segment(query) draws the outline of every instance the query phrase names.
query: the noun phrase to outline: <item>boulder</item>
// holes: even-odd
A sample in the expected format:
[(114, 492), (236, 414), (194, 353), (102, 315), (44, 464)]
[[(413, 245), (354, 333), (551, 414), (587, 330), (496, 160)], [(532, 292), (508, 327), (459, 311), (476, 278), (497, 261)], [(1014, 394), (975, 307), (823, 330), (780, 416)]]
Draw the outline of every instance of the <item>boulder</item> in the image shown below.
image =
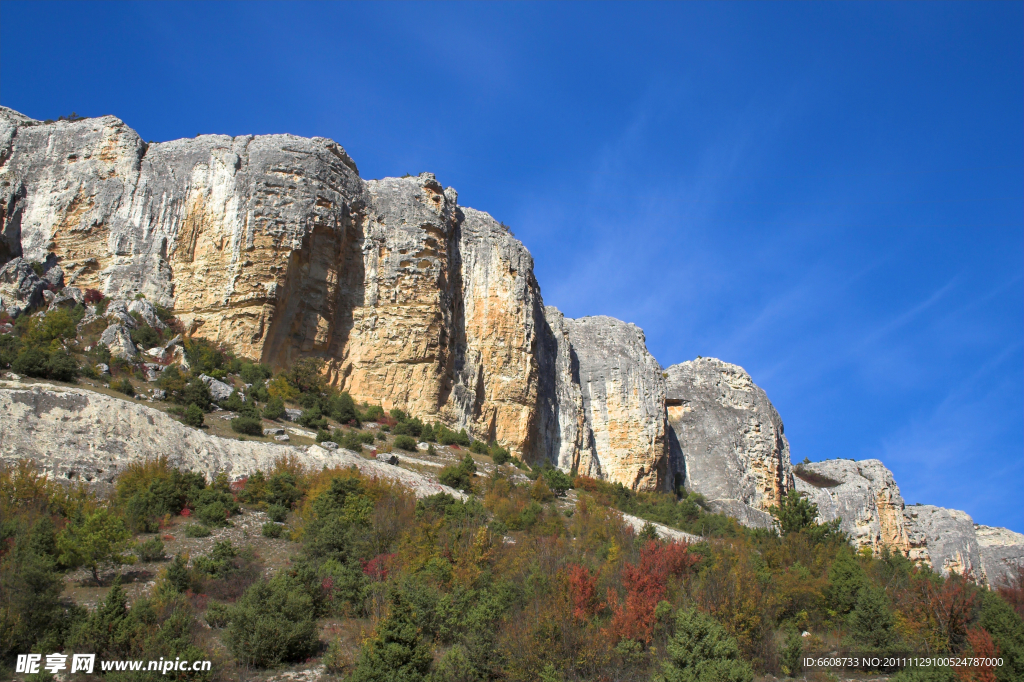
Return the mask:
[(166, 391), (162, 389), (152, 389), (152, 396), (154, 400), (166, 400)]
[(332, 441), (324, 441), (317, 444), (324, 449), (331, 450), (335, 450), (339, 448), (338, 444)]
[(144, 363), (144, 372), (147, 382), (153, 382), (159, 379), (160, 376), (165, 367), (161, 365), (153, 363)]
[(263, 428), (263, 436), (279, 435), (283, 435), (286, 431), (282, 428)]
[(100, 375), (109, 375), (110, 371), (108, 365), (104, 363), (99, 363), (94, 366)]
[(137, 299), (132, 301), (128, 306), (128, 311), (139, 314), (146, 323), (155, 329), (163, 329), (167, 327), (160, 318), (154, 305), (145, 299)]
[(116, 323), (109, 326), (102, 334), (100, 338), (99, 343), (106, 346), (110, 352), (112, 356), (126, 360), (133, 363), (138, 357), (138, 352), (135, 345), (131, 340), (129, 330), (124, 326)]
[(78, 287), (64, 287), (54, 298), (50, 303), (49, 307), (50, 311), (59, 308), (71, 309), (80, 304), (84, 305), (84, 294)]
[(385, 463), (391, 465), (397, 465), (399, 462), (399, 457), (390, 453), (378, 453), (375, 458), (378, 462)]
[(23, 258), (19, 257), (9, 261), (0, 268), (0, 310), (4, 310), (12, 317), (16, 317), (27, 309), (41, 305), (46, 282), (37, 275), (29, 262)]
[(285, 408), (285, 416), (289, 421), (296, 422), (302, 414), (302, 410), (295, 409), (289, 408)]
[(203, 374), (199, 377), (209, 388), (211, 396), (216, 403), (228, 399), (234, 390), (232, 386), (207, 375)]
[(42, 279), (56, 289), (60, 289), (64, 287), (64, 272), (59, 264), (53, 264), (43, 274)]
[(290, 438), (287, 434), (280, 434), (282, 435), (278, 435), (274, 436), (275, 441), (282, 442), (287, 442), (291, 439)]
[(105, 312), (107, 318), (115, 318), (118, 323), (131, 330), (137, 327), (137, 321), (130, 315), (127, 304), (124, 300), (113, 300), (108, 305)]

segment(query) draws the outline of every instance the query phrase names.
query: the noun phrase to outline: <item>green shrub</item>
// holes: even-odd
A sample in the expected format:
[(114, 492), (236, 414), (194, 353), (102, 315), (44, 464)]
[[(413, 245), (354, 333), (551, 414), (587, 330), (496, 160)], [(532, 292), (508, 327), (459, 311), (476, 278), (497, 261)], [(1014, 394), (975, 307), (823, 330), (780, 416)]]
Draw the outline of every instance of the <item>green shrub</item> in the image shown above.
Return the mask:
[(260, 419), (246, 416), (243, 416), (232, 419), (230, 422), (232, 430), (241, 434), (256, 436), (261, 436), (263, 432), (262, 423)]
[(285, 413), (284, 401), (278, 397), (271, 397), (263, 410), (263, 414), (264, 418), (274, 420), (280, 419)]
[(312, 600), (296, 579), (280, 571), (268, 582), (258, 582), (249, 587), (230, 612), (230, 624), (227, 639), (228, 649), (242, 665), (265, 668), (287, 661), (302, 661), (314, 654), (319, 646)]
[(742, 660), (737, 643), (715, 619), (693, 609), (679, 611), (676, 617), (675, 632), (667, 646), (668, 660), (662, 663), (662, 674), (665, 682), (752, 682), (753, 671), (748, 663)]
[(132, 383), (127, 377), (125, 377), (118, 381), (112, 382), (111, 388), (130, 397), (135, 397), (136, 392)]
[(471, 493), (472, 489), (471, 477), (476, 471), (475, 461), (468, 453), (459, 464), (447, 466), (442, 469), (439, 476), (439, 481), (444, 485)]
[(558, 496), (564, 496), (567, 490), (573, 487), (571, 479), (563, 472), (556, 468), (546, 468), (543, 473), (543, 477), (549, 488)]
[(263, 383), (268, 379), (272, 377), (272, 372), (269, 366), (264, 364), (257, 364), (246, 362), (242, 362), (238, 372), (244, 383), (256, 386)]
[(158, 538), (153, 538), (136, 546), (136, 551), (137, 555), (141, 561), (148, 562), (158, 561), (165, 558), (164, 551), (164, 543)]
[(271, 522), (262, 524), (261, 532), (264, 537), (271, 538), (279, 538), (284, 530), (284, 526), (280, 524)]
[(355, 404), (350, 395), (346, 391), (332, 397), (329, 402), (327, 412), (330, 417), (343, 424), (353, 424), (358, 425), (360, 420)]
[(184, 530), (186, 537), (193, 538), (200, 538), (209, 537), (212, 531), (207, 526), (193, 523), (191, 523), (186, 525)]
[(220, 602), (213, 601), (208, 604), (206, 612), (204, 614), (204, 619), (211, 628), (219, 629), (224, 627), (230, 623), (230, 607), (225, 604)]
[(368, 421), (378, 422), (385, 417), (384, 411), (378, 404), (373, 406), (369, 406), (362, 414), (362, 421)]
[(159, 344), (161, 340), (160, 334), (151, 327), (146, 324), (140, 324), (135, 329), (130, 332), (130, 337), (133, 342), (145, 348), (151, 348)]
[(280, 504), (272, 504), (268, 506), (267, 514), (271, 521), (279, 523), (283, 522), (286, 520), (288, 512), (288, 508)]
[(205, 422), (205, 416), (203, 410), (197, 405), (193, 403), (186, 408), (184, 415), (184, 422), (189, 425), (198, 428), (202, 427)]
[(228, 398), (218, 403), (221, 408), (230, 411), (238, 412), (247, 406), (243, 400), (241, 395), (237, 389), (236, 389), (231, 392)]
[(417, 444), (415, 439), (406, 435), (400, 435), (395, 438), (393, 445), (396, 447), (408, 451), (415, 451)]

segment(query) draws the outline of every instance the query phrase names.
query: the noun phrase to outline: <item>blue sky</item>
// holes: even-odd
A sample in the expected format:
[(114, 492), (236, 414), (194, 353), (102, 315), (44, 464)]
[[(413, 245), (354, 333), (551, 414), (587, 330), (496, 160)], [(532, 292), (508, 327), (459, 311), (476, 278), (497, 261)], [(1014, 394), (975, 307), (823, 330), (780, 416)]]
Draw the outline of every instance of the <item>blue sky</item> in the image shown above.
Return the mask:
[(532, 251), (545, 300), (572, 316), (611, 314), (644, 327), (650, 349), (664, 366), (703, 355), (741, 364), (765, 388), (785, 421), (794, 459), (880, 458), (893, 470), (906, 500), (967, 510), (977, 522), (1024, 531), (1024, 42), (1024, 3), (425, 4), (37, 4), (0, 2), (0, 102), (38, 119), (115, 113), (151, 141), (208, 133), (321, 135), (336, 139), (352, 154), (365, 178), (430, 171), (460, 192), (460, 203), (485, 210), (509, 225)]

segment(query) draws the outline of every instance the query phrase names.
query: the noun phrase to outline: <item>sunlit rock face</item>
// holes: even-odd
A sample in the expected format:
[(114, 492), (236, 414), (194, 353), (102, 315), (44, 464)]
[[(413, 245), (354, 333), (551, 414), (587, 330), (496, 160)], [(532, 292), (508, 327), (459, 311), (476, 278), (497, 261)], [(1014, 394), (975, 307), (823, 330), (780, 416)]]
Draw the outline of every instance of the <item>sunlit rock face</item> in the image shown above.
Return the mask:
[(929, 505), (914, 505), (903, 509), (910, 546), (909, 557), (929, 566), (936, 572), (946, 575), (952, 572), (962, 575), (968, 574), (981, 583), (987, 581), (972, 518), (966, 512)]
[(664, 488), (667, 482), (668, 464), (666, 443), (665, 388), (660, 366), (646, 348), (643, 331), (634, 325), (604, 316), (562, 320), (578, 369), (585, 427), (577, 466), (579, 473), (609, 480), (637, 490), (655, 490)]
[[(669, 367), (665, 372), (666, 395), (672, 475), (675, 482), (712, 500), (727, 500), (730, 508), (740, 504), (762, 512), (777, 503), (793, 485), (788, 444), (781, 419), (765, 393), (742, 368), (713, 358), (699, 358)], [(752, 525), (762, 525), (765, 517), (745, 511), (741, 518), (750, 518)]]
[(975, 525), (975, 536), (978, 543), (980, 557), (987, 581), (993, 587), (1007, 584), (1017, 578), (1019, 569), (1024, 567), (1024, 535), (1004, 528)]
[[(566, 328), (556, 310), (549, 325), (529, 252), (504, 226), (483, 212), (458, 206), (456, 190), (442, 187), (431, 174), (364, 182), (346, 151), (332, 140), (281, 135), (228, 137), (214, 134), (150, 145), (114, 116), (45, 124), (0, 107), (0, 265), (23, 255), (24, 262), (56, 260), (68, 284), (129, 302), (137, 297), (172, 308), (189, 332), (227, 346), (237, 354), (283, 368), (304, 357), (322, 358), (330, 381), (358, 399), (467, 429), (475, 438), (497, 441), (528, 461), (551, 461), (567, 471), (580, 467), (644, 489), (657, 487), (663, 447), (657, 365), (643, 347), (642, 332), (631, 327), (621, 351), (641, 364), (608, 379), (607, 389), (595, 390), (597, 422), (588, 422)], [(622, 392), (643, 384), (655, 389), (640, 396)], [(579, 342), (589, 349), (585, 332)]]
[(820, 521), (825, 522), (841, 519), (840, 529), (847, 533), (855, 546), (880, 551), (884, 548), (907, 555), (911, 548), (903, 512), (904, 501), (891, 472), (878, 460), (853, 461), (837, 459), (800, 465), (795, 472), (795, 488), (818, 506)]

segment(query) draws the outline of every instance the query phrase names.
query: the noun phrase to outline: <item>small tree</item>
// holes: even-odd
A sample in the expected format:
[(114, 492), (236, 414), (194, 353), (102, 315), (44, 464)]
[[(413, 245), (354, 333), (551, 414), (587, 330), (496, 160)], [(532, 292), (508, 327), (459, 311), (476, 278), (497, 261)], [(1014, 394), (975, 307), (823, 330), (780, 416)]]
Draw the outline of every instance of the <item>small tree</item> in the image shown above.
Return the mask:
[(68, 525), (58, 536), (57, 543), (60, 563), (70, 567), (84, 566), (90, 569), (96, 582), (100, 583), (99, 568), (105, 564), (119, 565), (132, 563), (133, 558), (124, 554), (132, 545), (130, 532), (122, 519), (112, 514), (106, 509), (101, 509), (86, 515), (81, 523)]
[(432, 659), (429, 646), (424, 642), (411, 605), (407, 603), (400, 592), (396, 591), (391, 594), (391, 611), (381, 624), (377, 636), (367, 641), (364, 645), (350, 680), (354, 682), (420, 682), (428, 672)]
[(736, 640), (730, 636), (720, 624), (712, 618), (695, 610), (680, 610), (676, 618), (676, 630), (667, 647), (668, 660), (663, 662), (661, 679), (665, 682), (752, 682), (753, 671), (749, 664), (742, 660)]
[(203, 426), (205, 422), (205, 416), (202, 409), (196, 404), (192, 402), (185, 411), (184, 418), (185, 423), (194, 427), (199, 428)]
[(846, 644), (857, 648), (859, 652), (870, 654), (891, 651), (898, 639), (895, 629), (895, 623), (884, 591), (866, 584), (860, 591), (855, 607), (850, 614), (848, 621), (850, 632)]
[(768, 511), (774, 517), (782, 533), (786, 534), (803, 530), (815, 525), (818, 512), (817, 505), (808, 501), (801, 493), (795, 490), (790, 490), (786, 496), (781, 499), (779, 506), (771, 506)]

